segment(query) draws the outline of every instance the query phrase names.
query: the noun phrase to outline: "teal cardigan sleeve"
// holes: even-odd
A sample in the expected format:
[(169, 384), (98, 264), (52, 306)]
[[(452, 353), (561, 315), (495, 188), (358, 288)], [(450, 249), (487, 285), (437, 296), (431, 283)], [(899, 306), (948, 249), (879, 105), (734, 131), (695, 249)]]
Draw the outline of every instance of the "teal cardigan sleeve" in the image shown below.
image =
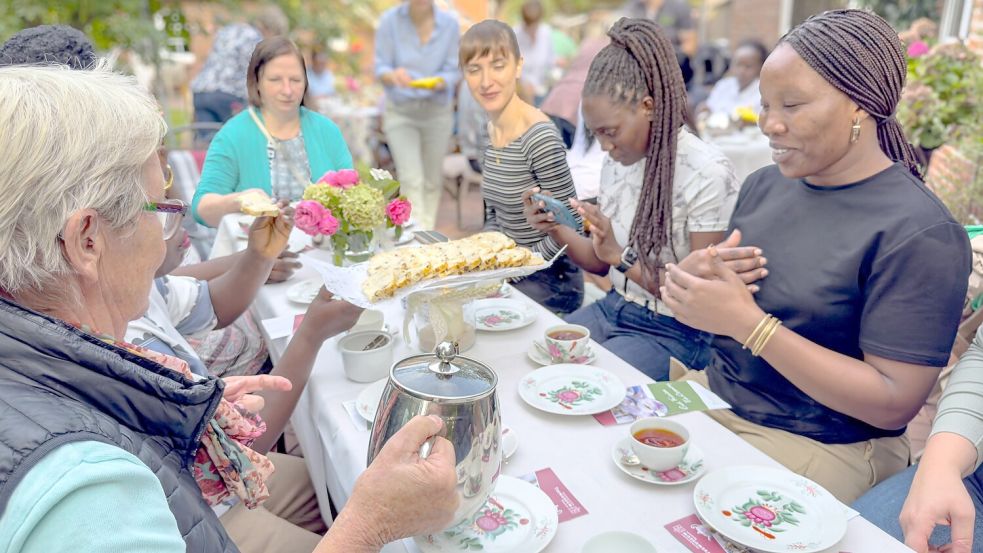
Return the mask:
[[(243, 111), (229, 120), (215, 136), (208, 150), (201, 177), (192, 201), (191, 212), (200, 224), (207, 224), (199, 217), (198, 206), (203, 195), (212, 193), (224, 195), (252, 188), (262, 189), (268, 194), (272, 194), (270, 175), (270, 161), (267, 155), (267, 140), (247, 112)], [(353, 168), (352, 157), (338, 126), (325, 116), (302, 107), (300, 111), (302, 132), (311, 170), (311, 180), (315, 181), (326, 172)]]

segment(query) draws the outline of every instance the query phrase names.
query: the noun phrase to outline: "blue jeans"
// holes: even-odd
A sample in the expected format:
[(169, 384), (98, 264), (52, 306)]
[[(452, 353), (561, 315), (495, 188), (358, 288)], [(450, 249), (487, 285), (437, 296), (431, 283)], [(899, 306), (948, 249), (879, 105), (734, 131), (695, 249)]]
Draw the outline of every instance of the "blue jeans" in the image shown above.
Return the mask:
[[(905, 541), (899, 520), (899, 516), (910, 489), (917, 468), (916, 464), (880, 483), (857, 500), (853, 506), (866, 519), (900, 541)], [(975, 519), (973, 552), (983, 551), (983, 465), (977, 471), (963, 480), (967, 490), (974, 503), (977, 515)], [(928, 544), (937, 546), (951, 542), (950, 527), (940, 525), (935, 527)]]
[(656, 381), (668, 380), (670, 356), (675, 358), (689, 368), (703, 369), (709, 361), (711, 334), (696, 330), (679, 322), (674, 318), (656, 313), (640, 305), (626, 300), (613, 289), (603, 299), (576, 311), (565, 318), (568, 323), (582, 325), (590, 330), (592, 338), (607, 349)]

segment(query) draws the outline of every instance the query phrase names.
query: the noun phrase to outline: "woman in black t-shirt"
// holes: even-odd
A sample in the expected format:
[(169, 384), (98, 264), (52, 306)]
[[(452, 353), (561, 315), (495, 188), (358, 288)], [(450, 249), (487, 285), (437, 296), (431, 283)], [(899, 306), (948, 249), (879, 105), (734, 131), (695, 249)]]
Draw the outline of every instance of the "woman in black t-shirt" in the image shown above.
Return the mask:
[[(837, 10), (814, 16), (787, 34), (764, 64), (761, 75), (762, 109), (759, 126), (770, 139), (776, 164), (750, 175), (743, 187), (730, 226), (743, 232), (744, 242), (762, 248), (770, 271), (753, 296), (743, 281), (707, 250), (670, 268), (661, 295), (682, 323), (716, 334), (708, 370), (686, 376), (702, 380), (734, 407), (711, 415), (786, 466), (822, 484), (841, 500), (850, 503), (875, 483), (908, 466), (909, 450), (904, 427), (919, 410), (948, 357), (959, 319), (969, 271), (968, 237), (942, 204), (923, 184), (912, 152), (894, 115), (905, 80), (906, 66), (903, 48), (894, 30), (880, 17), (861, 10)], [(701, 261), (710, 263), (710, 274), (693, 269)]]

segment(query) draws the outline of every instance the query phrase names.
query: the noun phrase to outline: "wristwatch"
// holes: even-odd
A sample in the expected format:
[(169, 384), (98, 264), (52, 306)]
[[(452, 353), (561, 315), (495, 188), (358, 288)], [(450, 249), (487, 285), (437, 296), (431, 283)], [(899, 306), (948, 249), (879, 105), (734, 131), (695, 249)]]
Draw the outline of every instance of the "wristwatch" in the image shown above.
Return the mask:
[(625, 247), (621, 254), (621, 258), (620, 263), (615, 267), (619, 272), (626, 273), (636, 264), (638, 257), (634, 249), (630, 246)]

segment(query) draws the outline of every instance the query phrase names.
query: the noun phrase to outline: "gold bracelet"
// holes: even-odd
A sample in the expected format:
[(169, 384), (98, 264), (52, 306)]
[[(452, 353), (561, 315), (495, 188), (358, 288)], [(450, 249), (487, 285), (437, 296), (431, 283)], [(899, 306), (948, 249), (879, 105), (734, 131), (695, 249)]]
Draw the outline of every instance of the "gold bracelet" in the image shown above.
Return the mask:
[(758, 334), (770, 319), (772, 315), (766, 314), (754, 329), (742, 346), (742, 349), (748, 349), (753, 341), (754, 341)]
[(778, 327), (782, 325), (782, 321), (776, 318), (775, 320), (775, 324), (770, 328), (768, 332), (763, 338), (757, 349), (752, 351), (752, 355), (759, 356), (762, 352), (764, 348), (769, 342), (772, 337), (777, 331)]
[(754, 342), (749, 345), (752, 355), (756, 355), (756, 353), (762, 345), (765, 340), (767, 335), (773, 330), (779, 320), (771, 315), (768, 321), (756, 338)]

